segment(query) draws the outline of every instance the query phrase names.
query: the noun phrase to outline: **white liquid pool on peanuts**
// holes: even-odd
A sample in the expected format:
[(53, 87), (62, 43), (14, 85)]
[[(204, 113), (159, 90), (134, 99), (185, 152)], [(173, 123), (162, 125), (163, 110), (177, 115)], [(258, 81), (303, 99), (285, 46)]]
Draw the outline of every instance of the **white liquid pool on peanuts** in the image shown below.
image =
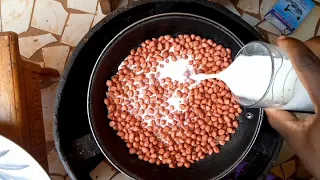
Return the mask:
[(109, 124), (124, 141), (129, 149), (129, 154), (137, 154), (139, 159), (160, 165), (167, 164), (170, 168), (183, 167), (189, 168), (193, 162), (206, 158), (204, 156), (221, 152), (219, 147), (230, 141), (231, 134), (235, 133), (239, 123), (236, 118), (243, 111), (232, 96), (229, 88), (221, 81), (214, 79), (196, 81), (190, 78), (191, 73), (204, 73), (209, 74), (218, 73), (227, 68), (231, 62), (231, 50), (215, 43), (216, 42), (194, 35), (180, 35), (176, 38), (167, 35), (143, 42), (139, 48), (131, 50), (130, 54), (119, 67), (117, 74), (107, 81), (108, 91), (105, 101), (108, 111)]

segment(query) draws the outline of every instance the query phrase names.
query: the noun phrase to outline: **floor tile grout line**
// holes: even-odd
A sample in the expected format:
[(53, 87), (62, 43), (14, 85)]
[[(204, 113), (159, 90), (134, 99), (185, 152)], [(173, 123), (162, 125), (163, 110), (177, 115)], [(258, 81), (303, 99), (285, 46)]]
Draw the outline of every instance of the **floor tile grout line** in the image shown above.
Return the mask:
[(95, 13), (93, 14), (94, 16), (90, 25), (90, 27), (89, 32), (91, 30), (92, 26), (97, 15), (99, 4), (101, 8), (101, 4), (100, 0), (97, 0), (96, 9)]
[[(37, 0), (34, 0), (33, 3), (33, 5), (30, 19), (29, 24), (29, 26), (27, 30), (28, 31), (31, 26), (32, 21), (34, 12), (35, 6)], [(1, 1), (2, 0), (0, 0), (0, 1)], [(37, 27), (37, 29), (38, 29), (38, 28)]]
[(111, 176), (109, 180), (112, 180), (114, 178), (119, 174), (120, 174), (120, 172), (116, 172), (112, 175), (114, 176)]
[(63, 35), (68, 22), (70, 17), (70, 13), (71, 14), (68, 10), (68, 8), (66, 9), (64, 8), (62, 3), (58, 1), (56, 2), (59, 2), (62, 6), (63, 8), (68, 14), (67, 18), (64, 24), (63, 31), (62, 29), (62, 33), (63, 34), (59, 35), (59, 42), (60, 42)]
[(67, 44), (63, 42), (62, 43), (62, 38), (65, 32), (66, 27), (70, 18), (70, 15), (73, 13), (69, 13), (70, 12), (66, 10), (68, 13), (68, 15), (68, 16), (64, 25), (62, 33), (59, 38), (59, 42), (64, 44), (69, 45)]

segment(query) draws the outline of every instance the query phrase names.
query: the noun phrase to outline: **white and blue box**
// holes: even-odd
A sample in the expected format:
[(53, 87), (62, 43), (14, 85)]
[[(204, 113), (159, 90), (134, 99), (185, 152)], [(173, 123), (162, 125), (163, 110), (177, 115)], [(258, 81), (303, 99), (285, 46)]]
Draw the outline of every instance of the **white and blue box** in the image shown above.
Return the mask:
[(311, 11), (315, 6), (315, 4), (311, 1), (313, 0), (279, 0), (277, 3), (265, 16), (266, 21), (270, 23), (274, 26), (281, 31), (282, 34), (286, 35), (290, 34), (295, 31), (305, 18)]

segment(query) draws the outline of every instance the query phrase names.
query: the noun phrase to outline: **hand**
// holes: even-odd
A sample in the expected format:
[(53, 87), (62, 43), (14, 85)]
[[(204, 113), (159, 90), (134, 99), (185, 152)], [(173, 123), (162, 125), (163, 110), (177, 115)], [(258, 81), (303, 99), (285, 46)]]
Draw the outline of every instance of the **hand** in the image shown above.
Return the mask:
[(304, 165), (309, 171), (314, 176), (318, 179), (320, 179), (320, 109), (320, 59), (319, 61), (320, 53), (320, 37), (315, 37), (309, 40), (304, 43), (296, 39), (280, 36), (277, 42), (280, 48), (284, 49), (288, 54), (299, 78), (309, 94), (312, 101), (313, 101), (315, 109), (315, 114), (309, 116), (305, 119), (298, 119), (289, 112), (275, 109), (265, 109), (270, 125), (282, 135), (289, 146), (297, 155), (301, 160)]

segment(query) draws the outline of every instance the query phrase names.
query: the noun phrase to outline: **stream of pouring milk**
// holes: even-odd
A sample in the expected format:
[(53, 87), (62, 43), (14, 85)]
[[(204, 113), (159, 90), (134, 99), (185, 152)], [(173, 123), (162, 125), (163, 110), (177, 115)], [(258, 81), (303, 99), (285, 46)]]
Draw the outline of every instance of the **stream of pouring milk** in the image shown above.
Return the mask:
[[(273, 67), (269, 56), (263, 56), (258, 55), (254, 56), (238, 56), (235, 60), (228, 68), (218, 74), (214, 74), (208, 75), (204, 74), (192, 75), (191, 78), (197, 81), (212, 78), (217, 78), (223, 81), (227, 84), (234, 95), (241, 98), (242, 105), (252, 105), (253, 103), (258, 101), (265, 95), (264, 101), (258, 104), (258, 107), (274, 107), (275, 105), (282, 109), (300, 111), (314, 111), (314, 106), (307, 92), (301, 83), (296, 74), (289, 59), (274, 58), (274, 67)], [(275, 75), (272, 81), (270, 81), (272, 76), (272, 68), (274, 68)], [(270, 88), (267, 94), (265, 94), (269, 87)], [(270, 82), (273, 82), (270, 87), (269, 86)]]

